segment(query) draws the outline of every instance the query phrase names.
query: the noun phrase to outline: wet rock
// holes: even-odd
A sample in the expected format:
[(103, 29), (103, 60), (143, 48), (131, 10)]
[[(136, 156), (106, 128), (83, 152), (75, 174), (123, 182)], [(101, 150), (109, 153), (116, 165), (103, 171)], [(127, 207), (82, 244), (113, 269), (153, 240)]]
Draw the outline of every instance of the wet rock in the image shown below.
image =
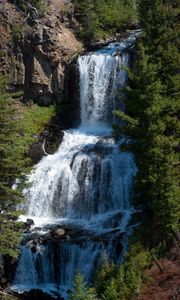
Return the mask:
[(38, 239), (29, 240), (25, 245), (31, 249), (32, 253), (36, 253), (41, 251), (41, 249), (42, 239), (41, 241), (39, 237)]
[(24, 234), (28, 234), (31, 233), (31, 226), (26, 226), (25, 230), (23, 232)]
[(29, 226), (34, 225), (34, 220), (29, 218), (26, 220), (26, 225), (31, 225)]
[(4, 277), (4, 260), (2, 255), (0, 253), (0, 279)]
[(8, 284), (8, 279), (6, 277), (2, 277), (0, 280), (0, 284), (3, 289), (6, 288), (7, 288)]
[(28, 218), (24, 224), (24, 225), (25, 226), (24, 233), (30, 233), (31, 231), (31, 226), (35, 224), (34, 223), (33, 219)]
[(63, 298), (57, 294), (55, 293), (54, 297), (50, 295), (47, 293), (46, 293), (39, 289), (33, 289), (27, 292), (21, 293), (23, 294), (18, 295), (19, 297), (19, 299), (26, 300), (55, 300), (53, 299), (60, 300), (64, 300), (64, 298)]
[(118, 212), (120, 213), (114, 214), (116, 215), (111, 216), (105, 221), (103, 225), (104, 225), (105, 228), (107, 228), (111, 227), (115, 229), (117, 227), (118, 227), (121, 222), (122, 218), (122, 213)]
[(38, 141), (30, 145), (29, 150), (29, 156), (34, 164), (38, 163), (42, 158), (45, 155), (50, 154), (54, 154), (57, 150), (59, 147), (59, 146), (63, 139), (64, 132), (60, 130), (60, 127), (51, 123), (53, 124), (49, 124), (50, 129), (46, 131), (45, 131), (39, 136), (38, 137)]
[(31, 247), (31, 249), (32, 253), (36, 253), (36, 246), (35, 245)]
[(53, 233), (52, 233), (55, 238), (61, 238), (65, 236), (65, 229), (61, 228), (58, 228), (54, 230)]
[(65, 241), (68, 241), (66, 242), (71, 241), (71, 237), (67, 234), (65, 236)]

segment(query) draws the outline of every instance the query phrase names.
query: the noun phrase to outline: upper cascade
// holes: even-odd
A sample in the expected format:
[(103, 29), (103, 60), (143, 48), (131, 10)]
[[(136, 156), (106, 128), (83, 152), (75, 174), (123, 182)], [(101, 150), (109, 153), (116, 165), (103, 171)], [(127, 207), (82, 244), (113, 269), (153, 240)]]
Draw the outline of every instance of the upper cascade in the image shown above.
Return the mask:
[(127, 81), (127, 74), (125, 69), (128, 67), (129, 61), (129, 54), (128, 50), (134, 43), (137, 37), (141, 32), (139, 29), (130, 34), (128, 38), (121, 42), (117, 43), (111, 43), (106, 47), (98, 51), (81, 56), (78, 59), (78, 64), (80, 76), (80, 99), (81, 121), (80, 127), (88, 130), (107, 128), (111, 128), (112, 124), (114, 121), (113, 111), (117, 108), (119, 104), (117, 100), (121, 93)]
[(126, 73), (123, 68), (123, 66), (127, 66), (128, 64), (129, 57), (127, 53), (124, 53), (120, 56), (114, 56), (111, 54), (94, 53), (92, 54), (86, 55), (79, 57), (78, 61), (80, 73), (80, 93), (81, 115), (81, 127), (84, 128), (95, 129), (99, 128), (108, 127), (112, 125), (113, 117), (113, 111), (116, 107), (117, 103), (116, 98), (116, 93), (117, 89), (120, 85), (124, 86), (124, 83), (127, 77)]

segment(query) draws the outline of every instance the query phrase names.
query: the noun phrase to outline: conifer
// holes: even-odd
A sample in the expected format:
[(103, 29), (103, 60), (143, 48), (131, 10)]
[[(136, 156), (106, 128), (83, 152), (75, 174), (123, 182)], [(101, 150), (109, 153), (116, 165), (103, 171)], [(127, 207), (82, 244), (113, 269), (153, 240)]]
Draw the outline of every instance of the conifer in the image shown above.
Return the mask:
[(75, 275), (74, 286), (74, 291), (75, 292), (71, 293), (69, 300), (98, 300), (97, 297), (95, 289), (90, 287), (87, 287), (85, 283), (84, 282), (83, 276), (79, 273), (77, 273), (76, 277)]
[(180, 193), (178, 183), (179, 174), (178, 131), (180, 127), (178, 117), (178, 88), (179, 76), (177, 70), (177, 62), (179, 61), (177, 33), (172, 31), (177, 28), (177, 7), (174, 2), (156, 0), (139, 1), (138, 2), (140, 20), (144, 31), (143, 35), (139, 44), (139, 57), (133, 68), (129, 73), (130, 84), (126, 91), (126, 112), (117, 111), (117, 115), (126, 122), (125, 127), (119, 130), (127, 135), (131, 138), (131, 142), (126, 147), (134, 152), (139, 170), (136, 180), (134, 202), (143, 209), (143, 214), (149, 231), (152, 237), (152, 228), (160, 230), (159, 235), (159, 239), (167, 238), (180, 229)]

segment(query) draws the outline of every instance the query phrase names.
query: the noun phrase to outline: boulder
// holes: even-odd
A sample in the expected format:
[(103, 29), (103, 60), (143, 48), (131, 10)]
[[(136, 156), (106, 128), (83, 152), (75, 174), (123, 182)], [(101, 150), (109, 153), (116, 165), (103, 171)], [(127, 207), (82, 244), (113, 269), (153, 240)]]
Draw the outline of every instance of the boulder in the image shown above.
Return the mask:
[(6, 288), (7, 288), (8, 284), (8, 281), (6, 277), (2, 277), (0, 280), (0, 284), (3, 289)]
[(54, 230), (53, 235), (53, 236), (57, 238), (61, 238), (65, 236), (65, 229), (61, 228), (58, 228)]
[(26, 225), (30, 225), (30, 226), (35, 224), (33, 219), (28, 218), (26, 221)]

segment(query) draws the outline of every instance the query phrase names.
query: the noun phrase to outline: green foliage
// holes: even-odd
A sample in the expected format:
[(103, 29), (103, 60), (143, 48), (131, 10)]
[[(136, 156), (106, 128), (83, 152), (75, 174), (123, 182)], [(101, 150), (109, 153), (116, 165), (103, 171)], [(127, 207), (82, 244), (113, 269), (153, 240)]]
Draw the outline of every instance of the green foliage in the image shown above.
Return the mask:
[(121, 26), (132, 21), (136, 20), (136, 11), (135, 2), (132, 0), (125, 1), (123, 0), (100, 0), (96, 1), (92, 0), (85, 1), (81, 0), (74, 0), (75, 6), (75, 11), (76, 17), (80, 23), (80, 26), (77, 32), (81, 38), (88, 42), (100, 37), (105, 37), (103, 36), (109, 35), (119, 30)]
[(49, 121), (55, 113), (55, 107), (54, 105), (47, 107), (43, 107), (36, 105), (38, 104), (33, 104), (32, 106), (28, 106), (21, 103), (17, 102), (18, 107), (19, 105), (19, 110), (20, 112), (17, 125), (16, 136), (16, 152), (20, 153), (21, 156), (23, 156), (26, 162), (26, 165), (28, 165), (30, 161), (29, 160), (28, 153), (29, 147), (32, 143), (36, 141), (38, 137), (38, 133), (42, 132), (45, 127), (48, 123)]
[(6, 78), (0, 78), (0, 89), (1, 93), (0, 98), (0, 129), (0, 152), (1, 156), (0, 165), (0, 179), (1, 177), (0, 186), (0, 253), (4, 255), (5, 254), (15, 257), (18, 255), (17, 246), (19, 244), (21, 237), (21, 231), (20, 224), (16, 222), (18, 216), (20, 212), (16, 211), (16, 206), (21, 203), (23, 199), (22, 195), (18, 189), (12, 189), (12, 185), (15, 181), (16, 178), (20, 178), (22, 171), (22, 162), (18, 156), (16, 152), (15, 144), (15, 139), (16, 125), (13, 119), (15, 111), (12, 108), (10, 99), (9, 95), (5, 91)]
[(14, 41), (18, 41), (21, 40), (23, 32), (23, 27), (20, 25), (15, 25), (17, 26), (13, 26), (11, 33), (12, 37)]
[(177, 67), (179, 59), (177, 44), (178, 44), (176, 28), (178, 32), (177, 19), (177, 7), (173, 4), (177, 1), (151, 1), (138, 1), (140, 20), (144, 30), (144, 34), (139, 45), (139, 58), (129, 73), (130, 84), (126, 91), (126, 113), (118, 111), (117, 115), (126, 122), (126, 126), (118, 131), (129, 136), (134, 142), (126, 146), (135, 154), (139, 171), (136, 180), (136, 184), (134, 202), (143, 209), (144, 223), (146, 227), (145, 234), (150, 245), (152, 242), (156, 243), (171, 236), (173, 232), (179, 231), (180, 227), (180, 207), (179, 172), (178, 133), (180, 127), (178, 118), (179, 102), (178, 94), (179, 76), (177, 71)]
[(12, 186), (17, 178), (22, 182), (24, 182), (25, 176), (24, 174), (29, 170), (30, 160), (27, 155), (30, 144), (36, 140), (38, 133), (42, 131), (44, 127), (48, 122), (54, 113), (55, 107), (53, 106), (47, 108), (39, 107), (36, 104), (29, 107), (11, 98), (12, 95), (15, 99), (20, 96), (19, 92), (11, 95), (7, 93), (5, 89), (7, 78), (1, 76), (0, 81), (0, 89), (1, 93), (0, 98), (0, 144), (0, 152), (1, 156), (0, 165), (0, 242), (0, 253), (4, 255), (7, 254), (13, 257), (17, 257), (18, 253), (17, 247), (21, 239), (21, 223), (16, 221), (21, 211), (17, 211), (17, 205), (22, 203), (23, 199), (19, 184), (15, 190)]
[(96, 294), (95, 289), (90, 287), (87, 287), (85, 283), (84, 284), (83, 276), (79, 273), (78, 273), (75, 278), (74, 285), (74, 292), (70, 294), (69, 300), (98, 300)]
[(103, 295), (103, 299), (110, 300), (114, 300), (118, 299), (119, 296), (117, 290), (116, 280), (113, 277), (105, 290), (104, 294)]
[(38, 10), (38, 14), (39, 16), (43, 16), (46, 11), (47, 11), (48, 7), (47, 1), (43, 0), (33, 0), (29, 1), (21, 0), (16, 0), (16, 4), (19, 8), (20, 10), (26, 14), (27, 14), (28, 10), (28, 2)]
[(112, 265), (113, 266), (105, 267), (103, 266), (98, 272), (96, 277), (95, 284), (100, 299), (107, 300), (117, 300), (121, 299), (122, 300), (133, 299), (139, 292), (141, 285), (145, 281), (144, 270), (149, 266), (150, 258), (149, 252), (144, 250), (143, 247), (136, 243), (134, 243), (125, 259), (125, 261), (120, 267)]
[(117, 272), (117, 266), (116, 266), (113, 264), (111, 264), (103, 263), (101, 268), (100, 268), (95, 276), (94, 285), (98, 293), (98, 295), (101, 295), (104, 291), (105, 287), (110, 283), (112, 278), (114, 277)]

